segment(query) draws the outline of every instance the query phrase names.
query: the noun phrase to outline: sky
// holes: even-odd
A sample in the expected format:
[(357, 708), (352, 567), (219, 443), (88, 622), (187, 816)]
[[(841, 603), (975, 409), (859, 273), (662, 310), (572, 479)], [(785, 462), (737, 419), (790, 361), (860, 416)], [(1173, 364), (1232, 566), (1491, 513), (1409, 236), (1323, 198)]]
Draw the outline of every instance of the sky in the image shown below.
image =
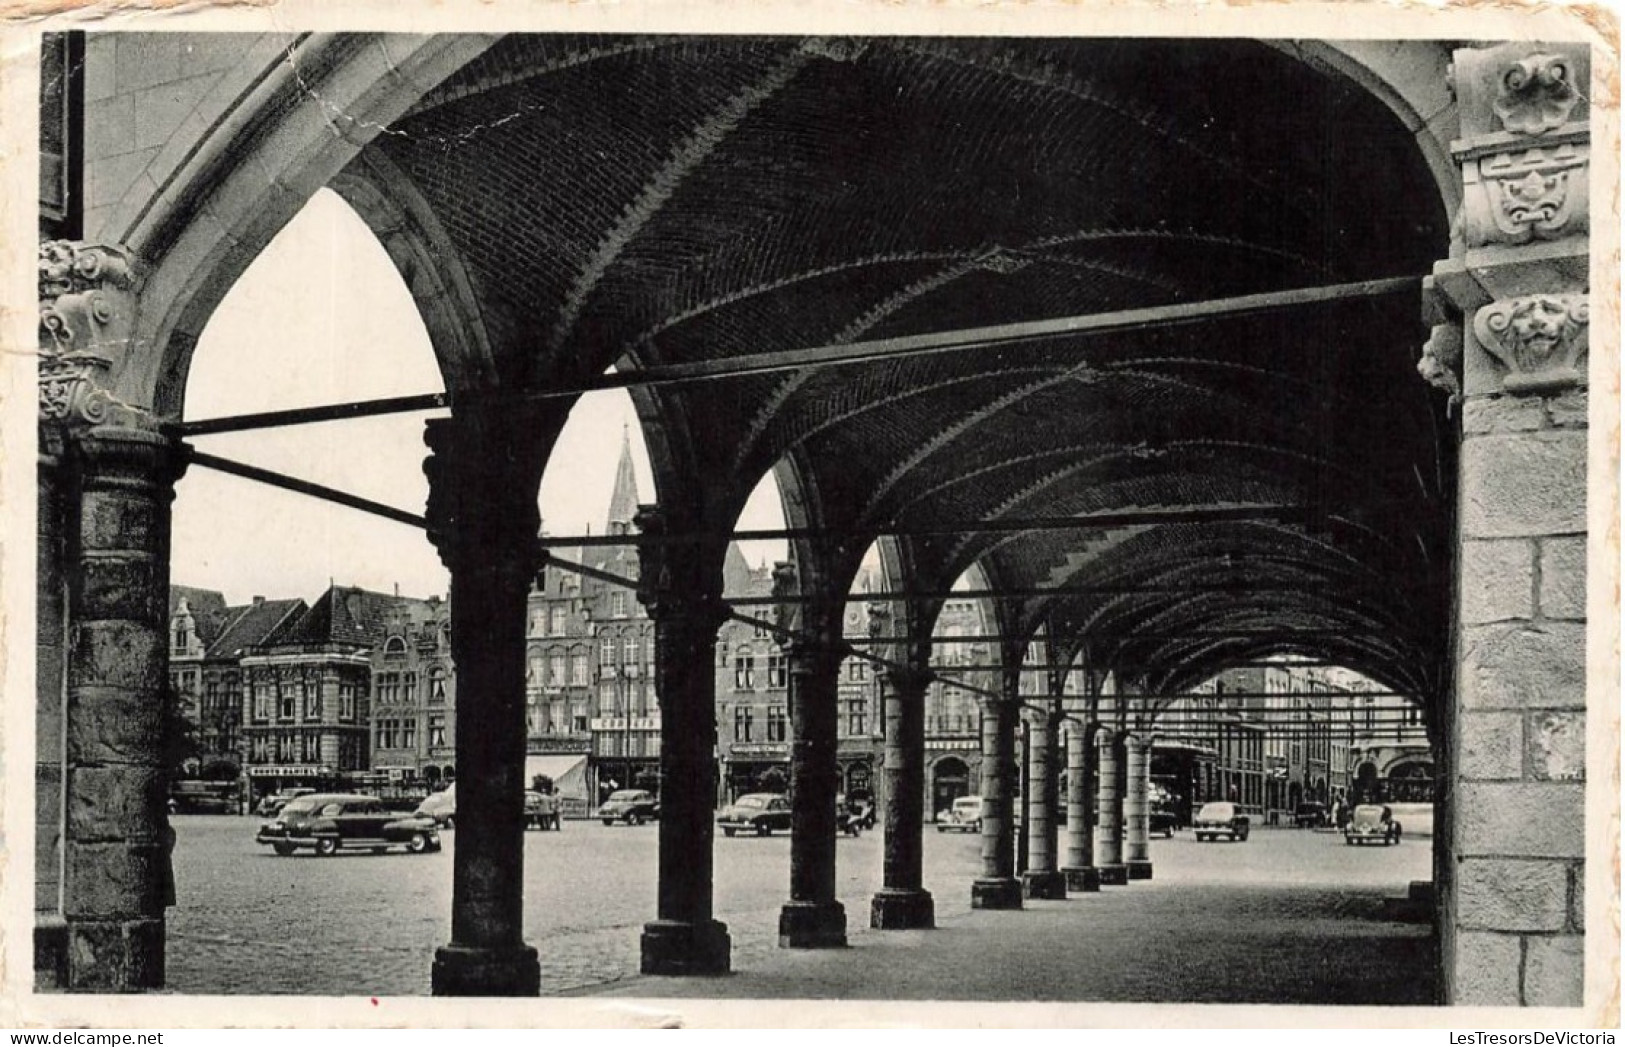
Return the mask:
[[(355, 213), (335, 194), (323, 189), (277, 236), (223, 300), (199, 340), (186, 390), (186, 420), (315, 405), (444, 391), (428, 338), (410, 295), (384, 250)], [(173, 522), (172, 583), (221, 591), (232, 605), (255, 597), (313, 599), (332, 583), (420, 597), (446, 593), (448, 576), (423, 532), (413, 527), (193, 465), (177, 487)], [(416, 513), (425, 506), (423, 422), (443, 410), (192, 438), (197, 449), (322, 484)], [(656, 500), (648, 458), (630, 399), (622, 390), (585, 395), (575, 406), (543, 478), (539, 505), (549, 534), (602, 533), (624, 429), (629, 436), (642, 500)], [(776, 484), (769, 474), (753, 494), (737, 525), (742, 529), (780, 529), (783, 517)], [(784, 543), (748, 543), (745, 556), (753, 563), (784, 558)]]

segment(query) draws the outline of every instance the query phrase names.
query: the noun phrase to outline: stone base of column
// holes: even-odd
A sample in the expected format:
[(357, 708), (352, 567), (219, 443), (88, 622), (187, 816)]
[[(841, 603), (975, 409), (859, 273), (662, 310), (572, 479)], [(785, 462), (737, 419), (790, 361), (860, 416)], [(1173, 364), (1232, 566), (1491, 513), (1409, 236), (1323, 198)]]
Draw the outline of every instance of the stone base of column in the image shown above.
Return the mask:
[(1099, 879), (1100, 885), (1125, 885), (1128, 881), (1128, 869), (1125, 864), (1115, 863), (1098, 866)]
[(642, 974), (676, 976), (706, 976), (728, 974), (731, 969), (731, 940), (725, 924), (712, 920), (695, 923), (666, 920), (657, 920), (644, 925), (640, 942), (641, 958), (640, 969)]
[(540, 977), (538, 954), (534, 948), (527, 946), (494, 949), (447, 945), (436, 950), (431, 973), (431, 994), (437, 996), (533, 997), (539, 995)]
[(871, 928), (876, 929), (929, 929), (934, 927), (934, 902), (930, 893), (922, 889), (881, 889), (873, 898), (871, 904)]
[(37, 915), (33, 938), (34, 989), (37, 993), (65, 989), (68, 983), (68, 942), (67, 923), (55, 912)]
[(1128, 880), (1149, 880), (1153, 878), (1153, 868), (1151, 860), (1130, 859), (1126, 864)]
[(1060, 871), (1042, 871), (1028, 870), (1021, 875), (1024, 898), (1032, 899), (1064, 900), (1066, 896), (1066, 878)]
[(838, 901), (820, 902), (800, 902), (792, 901), (784, 904), (781, 910), (779, 922), (779, 944), (781, 948), (841, 948), (847, 945), (845, 929), (846, 923), (844, 908)]
[(1091, 865), (1086, 867), (1066, 867), (1061, 870), (1065, 880), (1067, 890), (1071, 892), (1094, 893), (1100, 890), (1101, 883), (1099, 870)]
[(972, 886), (972, 909), (1022, 909), (1022, 882), (1014, 878), (975, 879)]
[(134, 992), (163, 988), (165, 976), (165, 925), (162, 919), (139, 919), (135, 920), (102, 922), (68, 921), (63, 942), (66, 949), (66, 989), (77, 992)]

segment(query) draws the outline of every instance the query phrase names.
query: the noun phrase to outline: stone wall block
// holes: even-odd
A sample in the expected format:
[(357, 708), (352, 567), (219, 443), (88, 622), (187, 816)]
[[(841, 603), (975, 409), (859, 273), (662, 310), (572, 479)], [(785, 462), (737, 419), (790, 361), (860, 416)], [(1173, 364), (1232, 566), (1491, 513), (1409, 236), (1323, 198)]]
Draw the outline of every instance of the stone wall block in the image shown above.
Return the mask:
[(89, 491), (84, 495), (80, 531), (82, 545), (88, 550), (145, 550), (161, 547), (157, 507), (150, 498), (116, 490), (99, 489)]
[(1566, 929), (1582, 933), (1586, 925), (1585, 900), (1585, 864), (1581, 862), (1569, 866), (1570, 880), (1569, 923)]
[(115, 94), (99, 100), (86, 102), (84, 139), (93, 149), (88, 158), (92, 162), (104, 158), (133, 152), (135, 148), (133, 97), (128, 94)]
[(1545, 431), (1512, 435), (1486, 435), (1463, 439), (1461, 466), (1461, 507), (1463, 534), (1477, 538), (1543, 537), (1547, 535), (1584, 533), (1586, 526), (1586, 473), (1587, 449), (1583, 431)]
[(133, 846), (120, 841), (88, 844), (69, 843), (67, 850), (67, 870), (66, 915), (72, 923), (82, 919), (97, 920), (160, 918), (164, 909), (162, 864), (168, 860), (160, 844)]
[(35, 907), (37, 911), (53, 911), (57, 908), (60, 873), (59, 865), (61, 841), (61, 828), (59, 820), (62, 798), (61, 765), (37, 765), (35, 776)]
[(147, 622), (162, 622), (166, 607), (165, 566), (148, 557), (109, 557), (97, 559), (93, 568), (84, 572), (79, 608), (83, 617), (91, 619), (128, 619)]
[(1583, 1004), (1584, 972), (1584, 937), (1580, 935), (1564, 935), (1553, 937), (1533, 937), (1526, 941), (1523, 999), (1527, 1006), (1574, 1007)]
[(1582, 537), (1547, 539), (1539, 543), (1539, 613), (1546, 618), (1583, 620), (1586, 616), (1586, 584), (1587, 564), (1586, 539)]
[(96, 764), (109, 763), (151, 766), (161, 766), (162, 705), (150, 694), (139, 694), (122, 689), (86, 688), (71, 695), (67, 743), (70, 762)]
[(1480, 624), (1488, 622), (1531, 618), (1534, 612), (1533, 580), (1534, 544), (1522, 538), (1490, 541), (1467, 541), (1462, 544), (1460, 567), (1463, 583), (1461, 590), (1461, 621), (1466, 624)]
[(1468, 435), (1534, 431), (1546, 428), (1547, 418), (1539, 399), (1499, 395), (1468, 399), (1463, 406), (1463, 432)]
[(103, 767), (74, 767), (69, 776), (67, 823), (69, 836), (76, 847), (87, 841), (147, 837), (142, 844), (160, 840), (166, 802), (166, 779), (161, 768), (120, 764)]
[(132, 33), (119, 36), (117, 44), (117, 73), (120, 91), (130, 92), (178, 78), (182, 75), (181, 55), (184, 38), (183, 34)]
[(1460, 776), (1467, 779), (1522, 779), (1524, 767), (1523, 717), (1515, 712), (1468, 712), (1460, 714), (1458, 726), (1461, 741), (1460, 760)]
[(1454, 961), (1446, 968), (1452, 978), (1450, 1003), (1457, 1006), (1516, 1006), (1520, 997), (1521, 940), (1517, 935), (1484, 932), (1460, 931), (1455, 936)]
[(1584, 389), (1573, 389), (1546, 400), (1545, 405), (1550, 423), (1554, 427), (1566, 429), (1582, 429), (1588, 427), (1588, 392)]
[(1583, 783), (1553, 782), (1463, 782), (1458, 786), (1454, 854), (1461, 859), (1487, 855), (1513, 857), (1583, 858), (1585, 849), (1585, 792)]
[(162, 987), (164, 977), (164, 924), (156, 919), (79, 923), (70, 925), (68, 951), (69, 983), (79, 990), (121, 990)]
[(1558, 931), (1563, 929), (1568, 912), (1569, 890), (1568, 866), (1557, 862), (1490, 859), (1468, 859), (1457, 866), (1458, 911), (1461, 929), (1505, 931)]
[(76, 630), (75, 641), (68, 657), (68, 681), (70, 689), (97, 688), (123, 689), (155, 695), (160, 693), (165, 681), (164, 636), (151, 628), (135, 622), (114, 620), (83, 622)]
[(1470, 626), (1464, 629), (1459, 695), (1464, 710), (1521, 707), (1584, 709), (1586, 684), (1584, 654), (1584, 625), (1576, 623), (1547, 622)]
[(1576, 711), (1536, 712), (1530, 715), (1527, 733), (1527, 763), (1530, 778), (1541, 780), (1579, 781), (1585, 780), (1585, 713)]

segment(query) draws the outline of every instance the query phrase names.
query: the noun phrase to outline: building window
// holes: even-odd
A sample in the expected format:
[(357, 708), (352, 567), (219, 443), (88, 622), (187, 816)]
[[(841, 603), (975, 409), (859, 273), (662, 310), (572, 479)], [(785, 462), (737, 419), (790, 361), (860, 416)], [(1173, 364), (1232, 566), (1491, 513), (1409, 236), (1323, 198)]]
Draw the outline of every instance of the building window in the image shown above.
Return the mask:
[(308, 721), (319, 721), (322, 716), (322, 703), (320, 683), (302, 683), (298, 686), (304, 693), (304, 718)]
[(785, 706), (769, 706), (767, 710), (767, 741), (772, 742), (783, 742), (787, 740), (787, 718)]
[(587, 654), (585, 650), (577, 650), (571, 654), (571, 684), (577, 686), (584, 686), (588, 682), (587, 671)]
[(561, 604), (556, 604), (549, 609), (549, 630), (552, 635), (561, 635), (565, 634), (567, 609)]
[(547, 686), (554, 688), (562, 687), (564, 683), (564, 655), (556, 653), (552, 653), (547, 656)]
[(250, 684), (252, 707), (252, 716), (255, 721), (260, 722), (268, 721), (270, 717), (270, 698), (268, 688), (260, 683), (256, 682)]
[(543, 660), (540, 654), (533, 653), (528, 657), (526, 676), (527, 687), (536, 688), (541, 686), (543, 675)]
[(445, 683), (446, 675), (443, 669), (436, 668), (431, 672), (429, 700), (430, 704), (444, 704), (446, 698)]
[(617, 589), (611, 592), (611, 617), (620, 618), (625, 617), (627, 613), (627, 595), (625, 590)]
[(405, 640), (397, 635), (386, 640), (384, 652), (385, 657), (391, 659), (399, 659), (407, 656)]
[(296, 763), (301, 761), (300, 736), (292, 732), (281, 732), (277, 738), (278, 757), (279, 761), (285, 763)]
[(848, 735), (852, 737), (860, 737), (867, 734), (866, 699), (856, 699), (847, 701), (848, 711)]
[(736, 690), (752, 690), (754, 685), (754, 655), (747, 650), (742, 650), (735, 655), (734, 666), (734, 685)]
[(752, 710), (747, 706), (737, 706), (735, 712), (734, 741), (739, 742), (752, 742)]
[(303, 736), (304, 747), (303, 762), (308, 763), (321, 763), (321, 735), (317, 732), (306, 732)]
[(340, 682), (338, 690), (339, 704), (339, 717), (342, 722), (353, 722), (356, 715), (356, 687), (354, 683), (348, 682)]
[(418, 676), (416, 672), (408, 672), (404, 674), (403, 687), (403, 700), (415, 704), (418, 696)]
[(582, 700), (576, 700), (571, 703), (571, 715), (572, 731), (576, 733), (586, 733), (589, 729), (586, 701)]
[(174, 636), (174, 652), (177, 654), (185, 654), (187, 645), (187, 631), (184, 626), (177, 624)]
[(263, 764), (270, 762), (270, 745), (269, 738), (262, 734), (252, 737), (250, 758), (252, 763)]
[(291, 685), (285, 686), (279, 682), (277, 686), (278, 700), (278, 712), (279, 720), (290, 721), (294, 719), (297, 711), (297, 698)]
[(863, 682), (868, 679), (869, 667), (868, 662), (859, 658), (848, 659), (847, 674), (849, 682)]
[(402, 721), (401, 732), (401, 748), (415, 750), (417, 741), (417, 722), (415, 718), (408, 718)]
[(617, 647), (613, 639), (605, 638), (599, 646), (599, 661), (601, 667), (608, 668), (614, 665), (617, 652)]
[(428, 744), (432, 749), (446, 746), (445, 733), (445, 717), (441, 715), (431, 715), (428, 719), (427, 728)]
[(534, 636), (546, 635), (546, 617), (543, 608), (532, 608), (529, 617), (529, 635)]
[(629, 636), (624, 639), (622, 651), (622, 661), (628, 667), (635, 667), (638, 661), (639, 645), (636, 636)]
[(767, 661), (767, 688), (783, 688), (787, 686), (787, 660), (785, 654), (781, 651), (773, 651), (768, 654)]

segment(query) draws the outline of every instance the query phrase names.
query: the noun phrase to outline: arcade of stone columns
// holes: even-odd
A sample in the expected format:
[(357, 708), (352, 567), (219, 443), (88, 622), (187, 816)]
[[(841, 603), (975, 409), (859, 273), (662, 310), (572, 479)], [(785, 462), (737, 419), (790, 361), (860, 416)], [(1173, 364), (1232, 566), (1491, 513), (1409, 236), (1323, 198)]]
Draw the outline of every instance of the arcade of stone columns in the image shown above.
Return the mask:
[[(654, 622), (663, 740), (657, 907), (642, 934), (642, 970), (653, 975), (727, 972), (731, 941), (713, 914), (714, 642), (726, 614), (721, 559), (744, 497), (770, 468), (784, 491), (793, 563), (781, 571), (775, 622), (790, 657), (794, 825), (783, 946), (841, 946), (851, 916), (835, 894), (836, 688), (842, 606), (865, 549), (878, 540), (887, 578), (866, 652), (884, 660), (885, 887), (866, 906), (875, 929), (931, 927), (934, 891), (967, 890), (978, 908), (1020, 910), (1024, 898), (1118, 889), (1153, 873), (1146, 842), (1148, 747), (1159, 702), (1242, 660), (1301, 653), (1345, 663), (1422, 703), (1440, 769), (1434, 878), (1444, 1003), (1579, 1004), (1583, 980), (1589, 53), (1583, 45), (1529, 42), (1460, 50), (1428, 41), (1349, 44), (1072, 40), (310, 35), (293, 38), (98, 34), (85, 41), (85, 203), (78, 237), (41, 245), (36, 960), (41, 985), (94, 993), (163, 986), (165, 790), (160, 756), (170, 499), (203, 430), (181, 411), (190, 355), (213, 307), (275, 232), (321, 187), (338, 191), (374, 229), (417, 301), (446, 380), (448, 417), (427, 423), (428, 535), (451, 573), (460, 789), (451, 936), (432, 964), (437, 995), (537, 994), (537, 953), (521, 936), (525, 593), (541, 563), (536, 489), (572, 402), (614, 363), (649, 435), (659, 499), (638, 516), (639, 596)], [(984, 688), (982, 875), (969, 885), (922, 882), (923, 708), (934, 620), (956, 579), (974, 567), (996, 593), (995, 682)], [(1024, 841), (1013, 830), (1016, 738), (1026, 721)]]

